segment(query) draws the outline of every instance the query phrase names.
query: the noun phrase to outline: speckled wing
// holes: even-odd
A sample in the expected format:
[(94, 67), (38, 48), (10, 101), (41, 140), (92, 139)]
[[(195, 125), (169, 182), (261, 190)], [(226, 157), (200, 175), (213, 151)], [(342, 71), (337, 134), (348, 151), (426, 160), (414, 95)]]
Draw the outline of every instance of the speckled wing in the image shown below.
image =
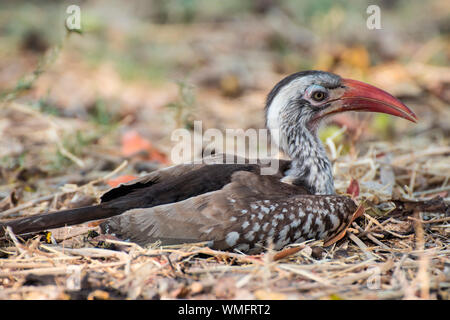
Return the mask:
[(207, 193), (174, 203), (162, 205), (156, 207), (130, 210), (121, 215), (109, 219), (101, 225), (103, 231), (143, 245), (159, 240), (164, 244), (169, 244), (204, 241), (209, 241), (212, 248), (223, 250), (238, 250), (249, 253), (257, 253), (272, 242), (274, 249), (280, 249), (289, 243), (300, 242), (309, 239), (328, 239), (342, 232), (351, 220), (353, 214), (356, 210), (356, 204), (348, 197), (332, 195), (310, 195), (303, 188), (283, 183), (275, 176), (264, 176), (249, 172), (240, 171), (233, 174), (231, 182), (219, 190)]

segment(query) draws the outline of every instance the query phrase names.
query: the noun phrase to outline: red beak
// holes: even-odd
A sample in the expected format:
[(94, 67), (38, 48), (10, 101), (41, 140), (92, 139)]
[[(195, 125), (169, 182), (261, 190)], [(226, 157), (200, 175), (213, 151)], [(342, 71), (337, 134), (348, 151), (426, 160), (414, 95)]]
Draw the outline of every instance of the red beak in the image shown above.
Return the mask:
[(335, 113), (349, 111), (357, 111), (376, 112), (394, 115), (408, 120), (413, 122), (417, 122), (417, 117), (408, 107), (390, 94), (380, 89), (368, 84), (359, 81), (348, 79), (342, 79), (342, 82), (345, 88), (345, 93), (336, 101), (342, 101), (342, 104), (336, 108), (329, 108), (332, 110), (323, 110), (326, 112), (319, 117), (321, 117)]

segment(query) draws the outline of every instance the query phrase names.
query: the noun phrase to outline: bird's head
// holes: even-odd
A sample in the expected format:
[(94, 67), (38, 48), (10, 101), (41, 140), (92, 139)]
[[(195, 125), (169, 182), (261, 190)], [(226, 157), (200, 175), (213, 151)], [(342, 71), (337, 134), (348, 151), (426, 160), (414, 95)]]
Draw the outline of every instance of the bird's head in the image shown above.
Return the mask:
[(346, 79), (332, 73), (320, 71), (305, 71), (290, 75), (283, 79), (272, 89), (267, 98), (266, 109), (266, 125), (271, 132), (272, 138), (278, 139), (278, 146), (289, 155), (290, 135), (300, 132), (304, 132), (313, 137), (317, 137), (317, 129), (323, 120), (334, 114), (349, 111), (361, 111), (385, 113), (404, 118), (411, 121), (416, 122), (417, 118), (413, 112), (400, 101), (385, 91), (365, 83), (356, 80)]

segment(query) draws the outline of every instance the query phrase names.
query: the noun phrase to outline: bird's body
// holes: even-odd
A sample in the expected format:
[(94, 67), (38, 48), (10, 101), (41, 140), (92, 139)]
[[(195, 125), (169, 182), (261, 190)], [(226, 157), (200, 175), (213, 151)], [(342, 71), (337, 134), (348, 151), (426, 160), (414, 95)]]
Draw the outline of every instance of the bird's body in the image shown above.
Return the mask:
[[(187, 198), (170, 199), (165, 204), (129, 210), (123, 214), (110, 218), (101, 225), (102, 230), (106, 233), (144, 245), (159, 240), (164, 244), (188, 242), (209, 241), (209, 246), (216, 249), (227, 250), (236, 249), (240, 251), (252, 253), (271, 245), (278, 250), (287, 244), (314, 238), (323, 239), (331, 238), (346, 228), (356, 209), (355, 203), (349, 197), (333, 195), (316, 196), (302, 186), (288, 184), (281, 182), (285, 171), (290, 165), (290, 161), (284, 161), (277, 175), (260, 175), (261, 164), (241, 165), (239, 169), (236, 165), (214, 164), (206, 164), (173, 179), (176, 171), (184, 171), (185, 164), (169, 168), (163, 173), (168, 174), (168, 194), (181, 194), (174, 191), (179, 187), (175, 181), (190, 185), (190, 177), (198, 176), (201, 183), (193, 182), (201, 192), (195, 192), (195, 188), (188, 187), (192, 192), (192, 196)], [(217, 180), (223, 181), (224, 185), (212, 191), (206, 190), (201, 185), (205, 176)], [(164, 184), (163, 178), (158, 172), (146, 177), (146, 184), (156, 181)], [(213, 159), (221, 163), (222, 157), (218, 156)], [(153, 190), (144, 188), (148, 195)], [(139, 189), (127, 194), (140, 193)], [(158, 182), (153, 186), (157, 189)]]
[(201, 163), (183, 164), (160, 170), (111, 190), (102, 196), (102, 203), (96, 206), (69, 210), (12, 221), (5, 224), (18, 233), (30, 232), (93, 220), (108, 218), (101, 225), (103, 232), (115, 235), (120, 238), (145, 244), (160, 240), (165, 244), (205, 241), (213, 248), (254, 253), (272, 245), (277, 250), (290, 243), (312, 239), (323, 239), (328, 243), (341, 237), (347, 226), (360, 213), (351, 197), (335, 195), (331, 164), (317, 135), (317, 131), (322, 119), (331, 114), (348, 110), (384, 112), (415, 121), (415, 115), (405, 106), (384, 91), (353, 80), (342, 79), (337, 75), (320, 71), (308, 71), (294, 74), (280, 81), (269, 93), (266, 104), (266, 124), (275, 143), (290, 157), (291, 161), (280, 160), (278, 173), (271, 175), (263, 175), (261, 170), (264, 165), (259, 162), (237, 161), (233, 164), (224, 164), (222, 155)]

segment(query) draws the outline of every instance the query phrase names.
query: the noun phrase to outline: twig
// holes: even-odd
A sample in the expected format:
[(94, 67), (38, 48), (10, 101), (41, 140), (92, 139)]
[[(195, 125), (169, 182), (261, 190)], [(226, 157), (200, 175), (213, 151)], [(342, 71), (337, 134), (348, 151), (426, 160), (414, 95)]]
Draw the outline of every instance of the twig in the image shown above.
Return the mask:
[(427, 149), (427, 150), (409, 153), (405, 155), (396, 157), (392, 161), (393, 165), (397, 165), (414, 162), (418, 159), (424, 157), (439, 155), (443, 154), (450, 153), (450, 147), (444, 146), (446, 147), (440, 147)]
[[(373, 275), (373, 270), (367, 270), (367, 271), (343, 278), (343, 279), (338, 280), (338, 285), (348, 284), (357, 281), (361, 280), (366, 279)], [(388, 260), (387, 262), (380, 264), (373, 265), (379, 268), (380, 273), (384, 272), (390, 269), (394, 264), (393, 260)]]
[(326, 280), (321, 278), (322, 277), (317, 276), (310, 272), (302, 269), (302, 267), (285, 264), (279, 264), (277, 267), (294, 273), (302, 276), (327, 286), (335, 286), (335, 285)]
[[(420, 294), (423, 299), (429, 299), (429, 277), (428, 272), (429, 258), (427, 254), (421, 252), (419, 260), (419, 266), (416, 278), (415, 280), (420, 284)], [(424, 232), (423, 227), (421, 223), (421, 219), (417, 219), (419, 216), (419, 211), (415, 211), (416, 217), (414, 224), (416, 236), (416, 249), (421, 250), (425, 250), (425, 245)]]
[(87, 257), (92, 257), (99, 258), (114, 257), (120, 259), (120, 260), (127, 259), (128, 255), (126, 253), (122, 252), (105, 249), (99, 248), (77, 248), (79, 249), (64, 248), (57, 246), (50, 246), (41, 244), (41, 247), (47, 250), (54, 252), (66, 253), (74, 255), (79, 255)]
[(450, 221), (450, 217), (439, 218), (437, 219), (429, 220), (425, 221), (414, 217), (409, 217), (408, 215), (407, 219), (419, 222), (423, 224), (427, 224), (438, 223), (443, 222)]
[(368, 250), (367, 246), (355, 235), (352, 233), (348, 233), (349, 238), (362, 250), (368, 259), (373, 259), (375, 258), (374, 254), (369, 251)]
[(367, 238), (374, 242), (374, 243), (378, 245), (384, 249), (389, 250), (391, 250), (391, 248), (390, 248), (376, 238), (369, 232), (368, 232), (366, 236), (367, 236)]
[(26, 203), (7, 210), (0, 212), (0, 218), (4, 218), (9, 216), (24, 209), (30, 208), (31, 207), (41, 202), (50, 200), (57, 195), (58, 197), (66, 193), (64, 192), (60, 192), (55, 194), (44, 196), (31, 200), (30, 201)]
[(18, 250), (21, 254), (24, 254), (26, 252), (22, 247), (22, 246), (19, 242), (17, 238), (10, 227), (8, 227), (10, 226), (6, 227), (6, 233), (11, 239)]
[(411, 236), (407, 235), (401, 235), (394, 232), (386, 229), (383, 224), (382, 224), (375, 219), (369, 215), (368, 214), (364, 214), (365, 217), (370, 220), (377, 225), (373, 228), (379, 228), (386, 232), (399, 238), (408, 238)]
[(414, 192), (413, 195), (414, 197), (422, 195), (437, 193), (443, 192), (445, 191), (449, 191), (450, 189), (450, 185), (447, 186), (438, 188), (427, 190)]
[(56, 267), (42, 268), (38, 268), (30, 270), (26, 270), (8, 271), (6, 272), (0, 271), (0, 277), (4, 277), (15, 276), (32, 274), (39, 275), (54, 275), (67, 274), (67, 266), (62, 266), (64, 267)]

